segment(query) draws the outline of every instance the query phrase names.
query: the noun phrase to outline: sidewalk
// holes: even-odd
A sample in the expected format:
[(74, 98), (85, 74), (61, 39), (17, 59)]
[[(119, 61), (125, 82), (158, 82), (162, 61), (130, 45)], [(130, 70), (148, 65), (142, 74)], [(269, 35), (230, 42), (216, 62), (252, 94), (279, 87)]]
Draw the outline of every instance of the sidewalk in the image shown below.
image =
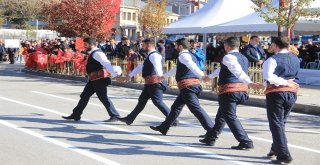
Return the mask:
[[(301, 85), (298, 95), (298, 99), (295, 107), (293, 111), (298, 112), (317, 115), (320, 115), (320, 86)], [(0, 72), (3, 72), (4, 70), (11, 69), (15, 70), (17, 73), (21, 68), (23, 73), (30, 74), (40, 76), (53, 77), (57, 78), (73, 80), (86, 82), (88, 80), (84, 77), (79, 77), (56, 74), (41, 72), (22, 69), (25, 66), (22, 64), (17, 64), (11, 65), (4, 63), (0, 63)], [(258, 96), (250, 95), (250, 100), (246, 105), (261, 107), (265, 108), (265, 96)], [(138, 84), (130, 83), (122, 84), (118, 82), (114, 81), (111, 85), (130, 88), (139, 89), (143, 89), (143, 84)], [(210, 91), (205, 91), (201, 94), (200, 98), (204, 99), (213, 100), (217, 100), (218, 96)], [(173, 88), (169, 88), (165, 93), (175, 95), (179, 93), (178, 89)], [(0, 76), (4, 74), (2, 73)], [(1, 81), (1, 76), (0, 79)]]

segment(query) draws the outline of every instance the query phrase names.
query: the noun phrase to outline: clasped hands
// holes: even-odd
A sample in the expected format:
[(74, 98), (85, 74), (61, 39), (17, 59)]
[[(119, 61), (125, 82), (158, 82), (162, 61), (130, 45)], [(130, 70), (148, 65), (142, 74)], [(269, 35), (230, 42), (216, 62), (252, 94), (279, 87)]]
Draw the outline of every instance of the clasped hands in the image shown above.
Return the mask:
[(115, 77), (114, 79), (119, 82), (121, 83), (125, 83), (129, 81), (130, 81), (131, 77), (127, 76), (126, 77), (122, 77), (118, 76), (120, 77)]

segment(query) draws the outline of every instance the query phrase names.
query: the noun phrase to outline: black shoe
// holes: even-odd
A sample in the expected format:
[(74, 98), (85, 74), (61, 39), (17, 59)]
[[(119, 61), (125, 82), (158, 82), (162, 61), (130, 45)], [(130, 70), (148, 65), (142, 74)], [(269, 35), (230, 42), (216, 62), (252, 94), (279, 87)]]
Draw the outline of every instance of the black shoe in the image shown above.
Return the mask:
[(205, 133), (204, 135), (200, 135), (199, 138), (206, 138), (206, 137)]
[(232, 146), (231, 149), (240, 150), (244, 150), (253, 149), (254, 147), (252, 142), (247, 142), (243, 143), (245, 142), (240, 142), (238, 146)]
[(71, 120), (74, 119), (72, 120), (77, 121), (81, 120), (81, 117), (79, 116), (71, 115), (69, 116), (62, 116), (62, 118), (67, 120)]
[(176, 120), (170, 125), (173, 126), (178, 126), (179, 125), (179, 121), (177, 120)]
[(268, 158), (272, 158), (273, 156), (277, 156), (276, 155), (273, 149), (271, 149), (267, 155)]
[(165, 129), (159, 126), (150, 126), (151, 129), (157, 131), (161, 132), (162, 134), (163, 135), (167, 135), (168, 129)]
[(110, 119), (103, 121), (106, 122), (115, 122), (119, 121), (119, 117), (111, 117)]
[(201, 139), (198, 141), (205, 144), (208, 146), (214, 146), (215, 144), (216, 139), (214, 138), (209, 138), (205, 137), (207, 138)]
[(132, 121), (131, 121), (127, 118), (129, 117), (125, 117), (123, 118), (118, 118), (118, 120), (127, 124), (128, 125), (130, 125), (134, 122)]
[(293, 160), (291, 156), (288, 157), (284, 159), (280, 158), (282, 159), (272, 160), (271, 163), (276, 164), (288, 164)]

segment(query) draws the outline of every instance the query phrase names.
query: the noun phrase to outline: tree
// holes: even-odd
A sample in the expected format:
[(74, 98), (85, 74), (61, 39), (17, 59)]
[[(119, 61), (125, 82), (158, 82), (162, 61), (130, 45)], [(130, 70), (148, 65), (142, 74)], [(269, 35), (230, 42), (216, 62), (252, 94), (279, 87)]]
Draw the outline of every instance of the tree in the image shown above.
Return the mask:
[(141, 25), (144, 32), (155, 38), (161, 34), (162, 34), (163, 27), (167, 25), (167, 21), (166, 20), (168, 16), (167, 12), (166, 11), (167, 0), (163, 0), (159, 2), (160, 1), (154, 0), (148, 0), (147, 4), (146, 5), (140, 12), (139, 19), (140, 25)]
[(1, 0), (0, 3), (1, 9), (2, 7), (4, 17), (10, 21), (20, 25), (21, 27), (25, 28), (27, 27), (27, 23), (29, 20), (36, 19), (38, 18), (41, 10), (41, 4), (52, 0)]
[(320, 16), (320, 11), (318, 10), (309, 10), (311, 3), (316, 0), (280, 0), (281, 4), (280, 7), (276, 5), (273, 4), (271, 0), (260, 0), (258, 1), (257, 2), (258, 6), (262, 6), (262, 8), (254, 8), (255, 10), (256, 11), (260, 13), (260, 16), (266, 20), (266, 22), (273, 23), (277, 23), (279, 26), (284, 27), (287, 29), (287, 35), (290, 39), (290, 33), (292, 29), (296, 23), (300, 18), (312, 19)]
[(117, 13), (119, 12), (120, 2), (119, 0), (61, 0), (61, 2), (58, 2), (46, 4), (43, 8), (42, 15), (45, 15), (44, 19), (47, 23), (46, 28), (57, 31), (62, 35), (68, 37), (81, 37), (90, 36), (99, 38), (103, 38), (107, 35), (109, 35)]

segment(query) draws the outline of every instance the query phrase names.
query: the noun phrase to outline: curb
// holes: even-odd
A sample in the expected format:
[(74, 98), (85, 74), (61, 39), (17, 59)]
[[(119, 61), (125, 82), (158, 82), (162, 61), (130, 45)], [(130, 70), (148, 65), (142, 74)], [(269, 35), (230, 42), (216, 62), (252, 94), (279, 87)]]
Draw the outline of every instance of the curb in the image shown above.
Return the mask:
[[(63, 75), (59, 74), (43, 72), (39, 71), (30, 70), (26, 69), (22, 69), (22, 72), (33, 75), (47, 77), (70, 80), (76, 81), (87, 82), (87, 78), (80, 76)], [(293, 110), (291, 111), (295, 112), (320, 116), (320, 107), (318, 106), (302, 104), (296, 104)], [(258, 107), (265, 108), (266, 106), (265, 98), (258, 98), (254, 96), (252, 98), (252, 95), (245, 105)], [(112, 86), (116, 86), (134, 89), (142, 90), (144, 87), (144, 84), (126, 83), (127, 84), (116, 82), (118, 81), (112, 81)], [(212, 92), (204, 91), (203, 91), (199, 97), (199, 98), (208, 100), (217, 101), (218, 101), (218, 95)], [(179, 94), (179, 90), (175, 88), (168, 88), (164, 93), (166, 94), (177, 95)]]

